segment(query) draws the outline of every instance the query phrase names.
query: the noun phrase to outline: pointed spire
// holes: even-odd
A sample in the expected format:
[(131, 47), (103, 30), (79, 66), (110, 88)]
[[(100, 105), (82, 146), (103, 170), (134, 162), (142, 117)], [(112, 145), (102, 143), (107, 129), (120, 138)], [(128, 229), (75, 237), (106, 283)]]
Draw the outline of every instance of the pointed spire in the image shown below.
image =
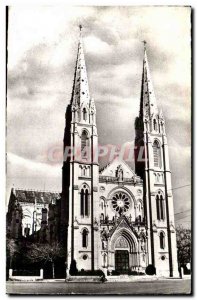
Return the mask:
[(79, 25), (80, 33), (79, 37), (78, 50), (76, 63), (74, 79), (72, 95), (71, 102), (72, 105), (81, 107), (82, 104), (87, 104), (89, 105), (90, 98), (89, 94), (89, 90), (87, 74), (83, 49), (82, 27), (82, 25)]
[(152, 81), (151, 79), (149, 65), (147, 55), (146, 46), (147, 42), (145, 41), (143, 41), (144, 47), (144, 53), (143, 66), (142, 83), (141, 92), (140, 111), (140, 116), (144, 118), (145, 116), (149, 118), (150, 118), (152, 114), (157, 114), (158, 112), (156, 100), (153, 87)]

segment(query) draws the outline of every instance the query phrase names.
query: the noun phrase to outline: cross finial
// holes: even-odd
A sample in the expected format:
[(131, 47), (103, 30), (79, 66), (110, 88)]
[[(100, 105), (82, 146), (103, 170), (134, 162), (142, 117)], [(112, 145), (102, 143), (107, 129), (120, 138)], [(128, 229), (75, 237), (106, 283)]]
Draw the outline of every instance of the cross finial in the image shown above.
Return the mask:
[(147, 44), (146, 40), (143, 40), (142, 42), (144, 45), (144, 50), (146, 50), (146, 44)]

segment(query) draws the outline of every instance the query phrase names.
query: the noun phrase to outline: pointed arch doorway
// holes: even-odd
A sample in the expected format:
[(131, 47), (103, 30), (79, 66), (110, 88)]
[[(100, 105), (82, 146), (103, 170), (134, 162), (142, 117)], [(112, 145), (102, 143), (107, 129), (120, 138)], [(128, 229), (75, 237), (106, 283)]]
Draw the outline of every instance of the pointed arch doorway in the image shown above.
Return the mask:
[(109, 249), (111, 249), (111, 255), (109, 261), (114, 270), (115, 270), (122, 274), (128, 274), (129, 269), (130, 270), (135, 270), (138, 266), (139, 259), (137, 251), (138, 247), (138, 243), (137, 239), (135, 235), (130, 229), (126, 228), (126, 224), (121, 224), (122, 228), (116, 230), (112, 236), (109, 246)]

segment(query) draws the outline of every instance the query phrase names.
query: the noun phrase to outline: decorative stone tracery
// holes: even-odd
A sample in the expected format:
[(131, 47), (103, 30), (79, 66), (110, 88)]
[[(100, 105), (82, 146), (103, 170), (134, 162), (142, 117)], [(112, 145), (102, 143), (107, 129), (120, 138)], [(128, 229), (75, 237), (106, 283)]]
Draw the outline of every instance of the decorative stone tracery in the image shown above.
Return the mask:
[(115, 248), (129, 248), (129, 245), (127, 240), (122, 236), (118, 238), (115, 244)]
[(117, 192), (117, 194), (116, 192), (112, 198), (112, 206), (115, 211), (121, 215), (129, 210), (129, 209), (131, 205), (131, 204), (130, 200), (127, 194), (122, 192)]

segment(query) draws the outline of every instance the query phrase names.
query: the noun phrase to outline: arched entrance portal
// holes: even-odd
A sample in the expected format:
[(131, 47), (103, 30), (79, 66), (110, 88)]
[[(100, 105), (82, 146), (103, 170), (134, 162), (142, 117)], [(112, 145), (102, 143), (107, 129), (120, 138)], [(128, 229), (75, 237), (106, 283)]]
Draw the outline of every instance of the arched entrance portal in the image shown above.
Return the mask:
[(115, 232), (111, 240), (110, 246), (111, 258), (109, 261), (114, 269), (115, 270), (123, 274), (127, 274), (129, 270), (135, 270), (139, 266), (138, 261), (137, 244), (137, 240), (131, 231), (128, 230), (124, 228)]

